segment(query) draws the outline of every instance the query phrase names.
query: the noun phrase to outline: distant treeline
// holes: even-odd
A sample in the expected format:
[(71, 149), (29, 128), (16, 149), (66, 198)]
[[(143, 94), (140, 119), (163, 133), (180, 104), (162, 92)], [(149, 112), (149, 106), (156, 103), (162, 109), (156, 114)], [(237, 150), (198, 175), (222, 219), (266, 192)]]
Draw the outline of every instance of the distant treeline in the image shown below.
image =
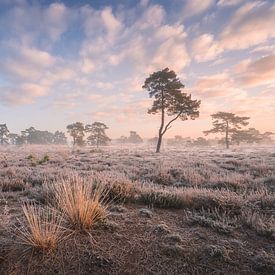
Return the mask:
[[(21, 134), (15, 134), (10, 132), (6, 124), (0, 124), (0, 145), (7, 145), (9, 144), (14, 145), (33, 144), (42, 145), (52, 144), (59, 145), (67, 145), (68, 141), (65, 133), (61, 131), (52, 132), (46, 131), (38, 130), (33, 127), (31, 127), (21, 132)], [(98, 146), (105, 146), (110, 144), (111, 140), (106, 134), (105, 132), (108, 128), (104, 123), (96, 122), (90, 125), (89, 124), (85, 125), (80, 122), (76, 122), (67, 126), (67, 130), (70, 136), (72, 137), (74, 145), (83, 146), (87, 145)], [(269, 144), (275, 141), (272, 138), (273, 133), (269, 132), (266, 132), (262, 134), (254, 128), (248, 128), (250, 129), (235, 132), (230, 139), (231, 144), (239, 145), (244, 143), (249, 144), (258, 144), (262, 143)], [(177, 135), (173, 138), (164, 139), (167, 146), (185, 146), (189, 147), (196, 146), (211, 146), (221, 144), (226, 144), (225, 138), (207, 139), (203, 137), (199, 137), (195, 139), (189, 137), (185, 138), (179, 135)], [(129, 136), (121, 136), (120, 138), (113, 140), (113, 144), (139, 144), (146, 143), (150, 145), (156, 145), (158, 141), (158, 137), (143, 140), (139, 134), (135, 131), (130, 131)]]
[(19, 145), (26, 144), (51, 144), (62, 145), (67, 144), (67, 139), (65, 133), (60, 131), (56, 131), (55, 133), (52, 133), (48, 131), (44, 131), (38, 130), (33, 127), (31, 127), (23, 131), (22, 130), (20, 136), (19, 134), (11, 133), (8, 129), (7, 125), (5, 124), (0, 124), (0, 144), (4, 145), (5, 144)]

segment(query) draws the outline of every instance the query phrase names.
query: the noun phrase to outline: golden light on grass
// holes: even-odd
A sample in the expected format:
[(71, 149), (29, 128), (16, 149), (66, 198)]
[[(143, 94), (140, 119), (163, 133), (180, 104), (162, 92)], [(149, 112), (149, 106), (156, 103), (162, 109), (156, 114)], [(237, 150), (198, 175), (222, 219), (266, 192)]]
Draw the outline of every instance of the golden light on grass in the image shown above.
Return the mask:
[(58, 212), (53, 210), (49, 208), (43, 208), (39, 206), (32, 204), (27, 203), (22, 206), (22, 208), (25, 218), (25, 223), (18, 227), (17, 228), (18, 237), (23, 244), (28, 245), (34, 248), (45, 251), (49, 251), (55, 249), (60, 239), (61, 241), (63, 228), (61, 227), (62, 217)]
[(54, 204), (64, 215), (64, 217), (70, 225), (72, 227), (77, 230), (81, 230), (85, 231), (90, 229), (93, 225), (106, 217), (107, 204), (106, 204), (105, 200), (107, 192), (102, 186), (98, 185), (95, 187), (92, 182), (87, 182), (82, 178), (78, 176), (74, 176), (68, 179), (63, 180), (59, 183), (53, 186), (54, 190)]

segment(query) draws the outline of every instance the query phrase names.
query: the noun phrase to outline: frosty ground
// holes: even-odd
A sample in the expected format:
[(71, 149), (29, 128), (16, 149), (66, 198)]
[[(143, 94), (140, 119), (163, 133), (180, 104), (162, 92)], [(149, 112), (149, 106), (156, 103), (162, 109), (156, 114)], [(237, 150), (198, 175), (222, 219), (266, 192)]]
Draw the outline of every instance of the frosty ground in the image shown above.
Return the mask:
[[(275, 148), (269, 147), (235, 148), (228, 150), (220, 148), (199, 148), (195, 149), (166, 147), (160, 154), (154, 154), (154, 148), (146, 147), (130, 147), (79, 148), (36, 146), (25, 146), (19, 147), (3, 146), (0, 150), (0, 274), (206, 274), (272, 274), (275, 270)], [(60, 238), (53, 250), (45, 251), (25, 242), (20, 237), (20, 228), (30, 229), (22, 208), (27, 203), (46, 209), (51, 206), (49, 202), (49, 186), (55, 186), (61, 181), (69, 181), (73, 177), (77, 177), (82, 184), (98, 183), (108, 189), (106, 204), (106, 217), (97, 222), (88, 230), (79, 230), (69, 226), (69, 222), (65, 220), (62, 226), (70, 229), (70, 233)]]

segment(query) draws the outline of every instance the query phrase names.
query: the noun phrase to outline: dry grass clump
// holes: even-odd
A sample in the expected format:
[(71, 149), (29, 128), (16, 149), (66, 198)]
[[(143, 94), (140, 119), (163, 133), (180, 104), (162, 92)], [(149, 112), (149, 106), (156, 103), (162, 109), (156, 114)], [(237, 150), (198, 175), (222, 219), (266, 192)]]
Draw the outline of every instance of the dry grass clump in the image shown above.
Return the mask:
[(98, 222), (103, 220), (106, 216), (108, 204), (106, 202), (107, 191), (100, 185), (96, 185), (95, 189), (92, 182), (88, 182), (84, 179), (75, 175), (70, 178), (65, 180), (64, 179), (57, 183), (53, 184), (48, 188), (53, 196), (53, 206), (60, 210), (63, 214), (65, 219), (73, 229), (78, 230), (85, 231), (91, 229), (92, 226)]
[(269, 217), (269, 218), (266, 216), (255, 211), (249, 210), (251, 209), (247, 209), (242, 211), (241, 218), (244, 225), (251, 229), (255, 230), (258, 235), (267, 237), (273, 239), (275, 238), (275, 220), (273, 216)]
[(153, 206), (161, 208), (183, 208), (186, 204), (184, 200), (182, 198), (177, 192), (172, 192), (168, 190), (162, 189), (147, 188), (143, 190), (142, 191), (139, 197), (140, 201), (150, 206)]
[(140, 200), (148, 205), (163, 208), (184, 208), (195, 209), (199, 210), (204, 208), (205, 209), (212, 209), (219, 208), (225, 210), (223, 211), (229, 210), (240, 214), (241, 209), (245, 203), (244, 197), (240, 196), (233, 192), (223, 190), (212, 190), (210, 189), (193, 187), (189, 188), (159, 188), (155, 186), (151, 187), (146, 185), (142, 190), (140, 196)]
[(58, 212), (53, 210), (49, 208), (43, 208), (39, 206), (32, 204), (24, 204), (22, 207), (25, 218), (25, 223), (21, 223), (21, 227), (16, 227), (17, 234), (20, 241), (24, 244), (32, 247), (42, 251), (51, 251), (55, 249), (58, 242), (62, 239), (62, 235), (63, 229), (61, 226), (62, 220), (62, 216)]
[(21, 191), (25, 190), (28, 186), (24, 181), (23, 179), (19, 178), (5, 178), (1, 184), (1, 188), (2, 192), (14, 192)]
[(275, 209), (275, 198), (274, 194), (264, 189), (260, 190), (258, 190), (253, 192), (249, 192), (247, 195), (247, 199), (249, 203), (253, 205), (255, 207), (262, 209)]
[(5, 199), (2, 195), (0, 198), (0, 220), (1, 218), (0, 227), (0, 233), (1, 235), (1, 231), (5, 231), (8, 227), (10, 220), (11, 217), (9, 213), (8, 203), (7, 199)]
[(269, 253), (265, 251), (262, 249), (251, 259), (252, 265), (253, 270), (258, 272), (260, 274), (274, 274), (275, 270), (275, 258), (274, 254)]
[(193, 224), (198, 224), (205, 227), (209, 227), (216, 231), (217, 232), (223, 234), (229, 234), (234, 231), (237, 227), (238, 223), (238, 220), (236, 216), (234, 218), (230, 217), (229, 213), (227, 213), (222, 211), (218, 211), (220, 210), (216, 208), (212, 210), (205, 210), (203, 209), (198, 212), (188, 213), (188, 215)]
[(138, 191), (137, 188), (131, 180), (127, 178), (124, 174), (114, 172), (104, 171), (106, 172), (95, 173), (92, 179), (95, 185), (101, 185), (103, 188), (107, 196), (106, 198), (110, 201), (117, 202), (124, 202), (131, 201), (135, 196)]

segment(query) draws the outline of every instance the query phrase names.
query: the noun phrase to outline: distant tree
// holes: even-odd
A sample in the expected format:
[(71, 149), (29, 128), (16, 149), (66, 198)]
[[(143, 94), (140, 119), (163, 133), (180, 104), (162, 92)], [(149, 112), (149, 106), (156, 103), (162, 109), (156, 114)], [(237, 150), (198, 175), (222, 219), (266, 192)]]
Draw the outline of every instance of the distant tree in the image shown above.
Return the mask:
[(90, 134), (89, 135), (87, 139), (89, 144), (92, 145), (96, 145), (97, 147), (100, 145), (106, 145), (112, 140), (106, 135), (105, 131), (109, 128), (103, 123), (99, 122), (95, 122), (91, 125), (86, 125), (85, 127), (85, 131)]
[(210, 142), (206, 139), (202, 137), (199, 137), (193, 141), (193, 145), (196, 146), (209, 146), (210, 144)]
[(142, 138), (138, 135), (136, 131), (130, 131), (130, 135), (127, 139), (128, 144), (129, 143), (133, 143), (138, 144), (136, 143), (141, 143), (143, 142)]
[(232, 135), (231, 140), (233, 144), (248, 143), (250, 144), (255, 143), (259, 143), (262, 139), (262, 137), (259, 131), (254, 128), (248, 128), (250, 129), (235, 131)]
[(275, 134), (275, 133), (271, 132), (266, 132), (262, 134), (261, 133), (262, 138), (261, 142), (263, 143), (270, 144), (268, 143), (273, 143), (274, 141), (274, 139), (272, 138)]
[(25, 130), (21, 131), (21, 135), (22, 137), (23, 143), (27, 143), (31, 144), (32, 142), (32, 136), (31, 138), (32, 134), (37, 130), (35, 128), (31, 126), (31, 127)]
[(123, 144), (127, 143), (127, 137), (125, 136), (121, 136), (121, 137), (117, 139), (117, 142), (121, 144)]
[(270, 132), (266, 132), (263, 134), (261, 134), (260, 131), (254, 128), (248, 128), (250, 129), (237, 131), (232, 134), (232, 143), (236, 144), (245, 143), (251, 144), (254, 143), (268, 143), (272, 142), (272, 138), (270, 137), (274, 134)]
[(152, 145), (156, 146), (158, 141), (158, 137), (156, 137), (148, 139), (148, 143)]
[(214, 133), (220, 133), (225, 135), (224, 139), (225, 145), (226, 143), (226, 148), (229, 148), (229, 145), (231, 140), (231, 136), (235, 133), (243, 127), (241, 126), (246, 126), (250, 123), (247, 121), (251, 118), (247, 117), (243, 117), (237, 116), (235, 114), (226, 112), (219, 112), (211, 115), (212, 119), (214, 119), (213, 124), (213, 128), (204, 132), (205, 136), (206, 135)]
[(53, 142), (54, 144), (63, 145), (67, 144), (67, 138), (65, 134), (66, 133), (64, 133), (60, 131), (56, 131), (53, 136)]
[(44, 145), (49, 144), (53, 144), (54, 138), (54, 134), (48, 131), (44, 131), (38, 130), (31, 135), (32, 139), (32, 144), (40, 144)]
[(6, 124), (0, 124), (0, 143), (1, 145), (8, 144), (8, 141), (9, 131)]
[(174, 138), (170, 139), (168, 139), (167, 144), (167, 145), (174, 146), (181, 146), (185, 144), (186, 142), (186, 141), (182, 136), (178, 135), (177, 134)]
[(20, 135), (13, 133), (9, 133), (8, 137), (9, 141), (10, 144), (15, 145), (20, 145), (20, 141), (21, 139)]
[[(148, 111), (149, 114), (154, 114), (161, 113), (161, 122), (158, 134), (158, 141), (156, 149), (156, 153), (160, 152), (161, 145), (163, 136), (170, 127), (173, 122), (178, 119), (184, 120), (197, 118), (199, 114), (200, 101), (191, 99), (191, 94), (190, 96), (180, 90), (184, 88), (184, 86), (178, 78), (175, 72), (167, 68), (161, 71), (155, 72), (146, 79), (144, 84), (142, 88), (148, 90), (150, 98), (154, 97), (155, 99), (152, 106)], [(173, 118), (165, 124), (165, 115), (169, 116), (173, 116)]]
[(85, 144), (84, 140), (85, 132), (85, 128), (83, 124), (84, 123), (78, 122), (71, 124), (67, 126), (67, 130), (70, 135), (72, 136), (73, 140), (73, 145), (83, 146)]
[(28, 143), (29, 144), (43, 144), (41, 145), (52, 144), (53, 142), (54, 134), (48, 131), (45, 131), (37, 130), (33, 127), (31, 127), (22, 132), (22, 139)]

